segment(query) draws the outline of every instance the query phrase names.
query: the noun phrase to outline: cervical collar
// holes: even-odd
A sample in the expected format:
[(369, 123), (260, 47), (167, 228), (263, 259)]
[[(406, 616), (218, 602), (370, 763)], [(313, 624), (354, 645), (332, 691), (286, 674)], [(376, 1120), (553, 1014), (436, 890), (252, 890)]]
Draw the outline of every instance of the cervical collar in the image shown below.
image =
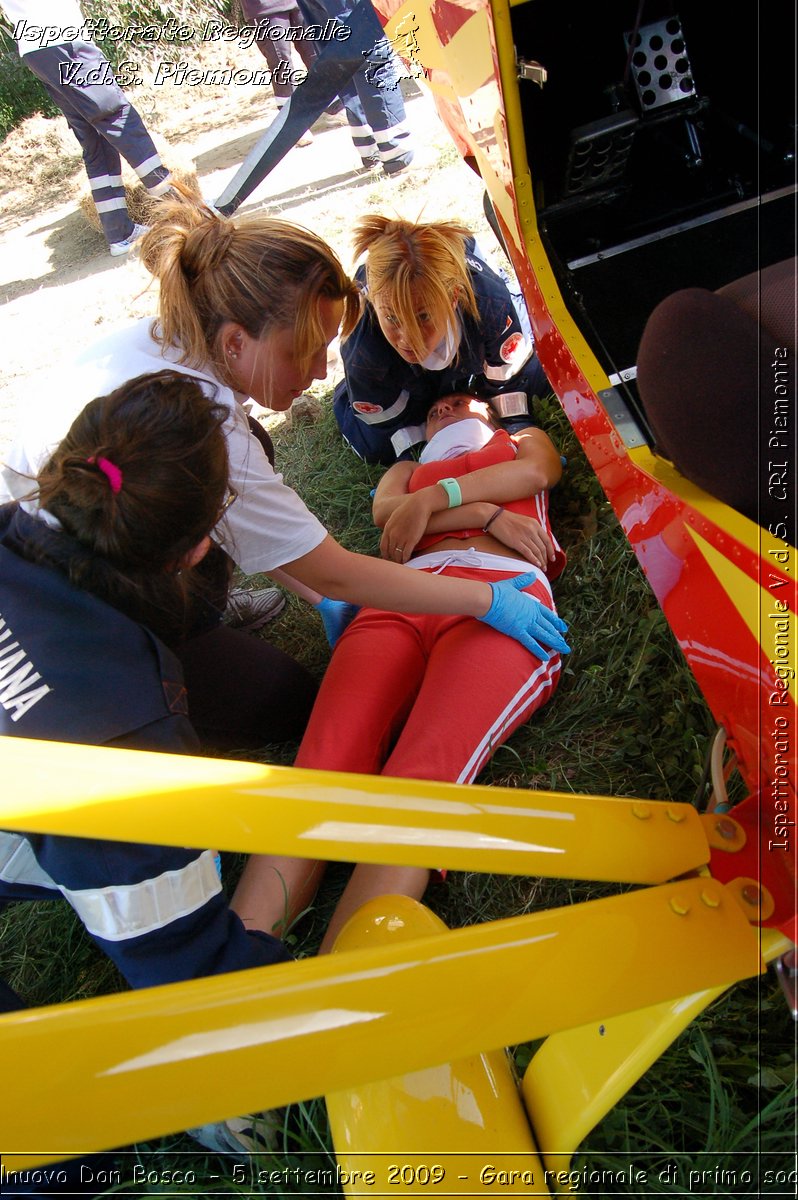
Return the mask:
[(446, 460), (470, 452), (478, 450), (488, 443), (494, 435), (495, 430), (477, 418), (470, 418), (452, 423), (439, 430), (429, 441), (418, 458), (421, 463)]
[(423, 368), (429, 370), (442, 370), (449, 366), (453, 361), (459, 348), (461, 333), (459, 322), (456, 318), (448, 327), (445, 336), (441, 341), (419, 365)]

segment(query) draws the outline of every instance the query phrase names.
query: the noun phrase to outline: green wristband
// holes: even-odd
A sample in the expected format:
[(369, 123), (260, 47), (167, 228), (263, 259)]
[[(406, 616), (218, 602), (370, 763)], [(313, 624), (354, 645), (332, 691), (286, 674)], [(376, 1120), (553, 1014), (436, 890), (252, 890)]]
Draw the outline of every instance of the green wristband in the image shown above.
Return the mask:
[(454, 478), (446, 478), (438, 481), (446, 493), (448, 500), (448, 508), (453, 508), (462, 505), (462, 493), (458, 481)]

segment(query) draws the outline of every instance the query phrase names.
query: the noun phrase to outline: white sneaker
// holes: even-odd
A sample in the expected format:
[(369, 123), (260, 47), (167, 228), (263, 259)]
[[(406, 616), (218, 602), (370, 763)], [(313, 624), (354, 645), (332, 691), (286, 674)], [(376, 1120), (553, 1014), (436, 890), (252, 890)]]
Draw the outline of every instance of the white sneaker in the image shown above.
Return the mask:
[(277, 588), (259, 589), (250, 591), (240, 588), (233, 588), (229, 593), (223, 621), (230, 627), (242, 630), (256, 630), (277, 616), (285, 606), (286, 600), (285, 595)]
[(145, 225), (134, 224), (131, 234), (124, 240), (110, 244), (109, 249), (111, 256), (120, 256), (128, 253), (133, 248), (137, 241), (149, 231), (149, 227)]

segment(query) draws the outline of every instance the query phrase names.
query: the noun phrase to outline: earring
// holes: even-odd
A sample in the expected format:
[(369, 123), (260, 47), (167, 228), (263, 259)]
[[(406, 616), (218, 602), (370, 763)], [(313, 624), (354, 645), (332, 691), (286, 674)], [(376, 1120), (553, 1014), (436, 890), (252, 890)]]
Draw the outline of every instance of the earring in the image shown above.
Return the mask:
[(228, 357), (231, 359), (236, 360), (239, 356), (237, 352), (231, 349), (228, 352)]

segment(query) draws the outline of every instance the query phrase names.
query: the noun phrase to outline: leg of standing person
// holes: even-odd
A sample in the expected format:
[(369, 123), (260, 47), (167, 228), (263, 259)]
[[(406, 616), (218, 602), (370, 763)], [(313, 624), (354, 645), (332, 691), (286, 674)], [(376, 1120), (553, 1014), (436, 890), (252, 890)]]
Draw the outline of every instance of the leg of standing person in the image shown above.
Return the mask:
[[(291, 46), (295, 45), (307, 69), (316, 57), (311, 44), (302, 39), (294, 41), (285, 36), (278, 39), (266, 36), (256, 39), (257, 48), (265, 58), (273, 75), (272, 88), (279, 109), (293, 93), (294, 85), (284, 78), (284, 72), (292, 68)], [(301, 27), (302, 21), (298, 11), (272, 14), (268, 19), (270, 29), (282, 29), (286, 31), (294, 27)]]
[[(255, 39), (255, 45), (266, 60), (272, 73), (271, 85), (278, 109), (283, 107), (294, 91), (294, 84), (285, 76), (292, 68), (291, 46), (295, 46), (305, 68), (310, 69), (316, 55), (312, 42), (304, 38), (295, 39), (287, 35), (288, 30), (303, 27), (302, 16), (298, 7), (264, 15), (261, 5), (245, 5), (245, 16), (254, 23), (259, 19), (268, 21), (269, 30), (281, 29), (286, 31), (286, 35), (279, 38), (264, 36)], [(308, 130), (296, 143), (301, 146), (312, 144), (313, 134)]]
[(365, 125), (356, 131), (350, 116), (350, 107), (346, 107), (354, 144), (364, 158), (361, 147), (368, 144), (366, 140), (370, 135), (373, 140), (377, 156), (385, 173), (389, 175), (397, 174), (410, 164), (413, 158), (412, 138), (406, 123), (406, 113), (403, 97), (398, 83), (383, 87), (369, 77), (369, 68), (356, 72), (353, 81), (365, 120)]
[[(170, 188), (170, 176), (139, 114), (130, 104), (114, 79), (111, 67), (95, 45), (87, 43), (68, 43), (32, 52), (24, 56), (24, 60), (63, 112), (82, 149), (88, 177), (104, 233), (111, 247), (123, 244), (134, 234), (134, 224), (127, 211), (121, 175), (120, 155), (129, 163), (150, 195), (158, 198)], [(96, 72), (101, 82), (82, 85), (77, 82), (89, 71)]]
[(51, 87), (42, 81), (49, 94), (60, 105), (70, 128), (80, 144), (87, 177), (103, 233), (109, 246), (123, 243), (133, 234), (134, 224), (128, 212), (122, 176), (121, 159), (115, 148), (98, 133), (94, 127), (77, 112), (66, 107), (66, 101)]
[[(354, 145), (364, 166), (371, 167), (381, 163), (386, 174), (398, 173), (412, 162), (413, 152), (402, 94), (391, 66), (392, 50), (383, 38), (373, 49), (373, 60), (354, 75), (351, 82), (340, 93)], [(321, 12), (345, 26), (354, 0), (301, 0), (306, 17), (322, 23)]]
[(380, 161), (376, 141), (370, 126), (367, 120), (355, 85), (351, 81), (340, 91), (340, 98), (343, 104), (353, 144), (360, 158), (362, 167), (369, 169), (378, 166)]

